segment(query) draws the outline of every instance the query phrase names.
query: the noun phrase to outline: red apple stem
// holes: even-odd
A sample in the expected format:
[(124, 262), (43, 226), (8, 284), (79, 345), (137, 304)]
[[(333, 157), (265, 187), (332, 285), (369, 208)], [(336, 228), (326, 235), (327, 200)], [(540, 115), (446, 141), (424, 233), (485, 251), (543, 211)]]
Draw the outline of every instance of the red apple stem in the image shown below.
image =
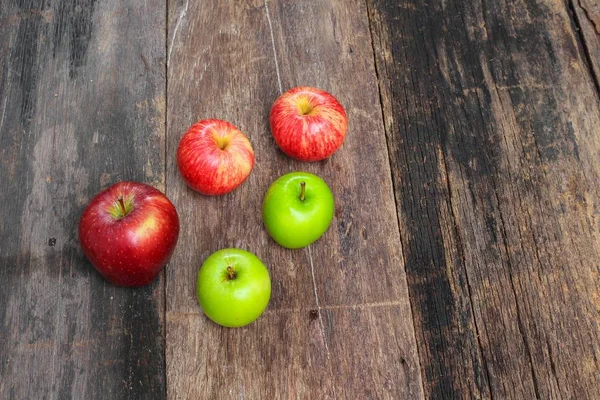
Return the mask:
[(121, 195), (118, 199), (121, 208), (121, 212), (122, 216), (125, 216), (126, 214), (126, 210), (123, 198)]
[(305, 200), (306, 188), (306, 184), (303, 180), (300, 184), (301, 185), (301, 189), (300, 200), (303, 201)]
[(232, 267), (233, 266), (228, 266), (227, 269), (228, 275), (228, 279), (231, 280), (235, 279), (236, 278), (236, 274)]

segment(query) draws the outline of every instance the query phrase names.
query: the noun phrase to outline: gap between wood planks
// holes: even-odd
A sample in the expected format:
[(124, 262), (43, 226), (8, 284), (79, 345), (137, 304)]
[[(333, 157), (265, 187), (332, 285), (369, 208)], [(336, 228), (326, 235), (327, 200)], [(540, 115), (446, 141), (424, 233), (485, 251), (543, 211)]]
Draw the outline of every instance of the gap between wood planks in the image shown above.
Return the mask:
[[(169, 0), (165, 0), (165, 32), (164, 49), (166, 58), (164, 62), (164, 149), (163, 182), (165, 196), (168, 190), (167, 181), (168, 175), (167, 171), (168, 161), (168, 129), (169, 101), (168, 90), (169, 70), (170, 50), (173, 45), (169, 46)], [(168, 308), (167, 287), (167, 275), (166, 268), (162, 269), (160, 277), (163, 281), (162, 287), (163, 293), (162, 334), (163, 354), (163, 362), (162, 366), (164, 383), (164, 390), (162, 394), (164, 399), (168, 399), (168, 391), (167, 356), (167, 312)]]

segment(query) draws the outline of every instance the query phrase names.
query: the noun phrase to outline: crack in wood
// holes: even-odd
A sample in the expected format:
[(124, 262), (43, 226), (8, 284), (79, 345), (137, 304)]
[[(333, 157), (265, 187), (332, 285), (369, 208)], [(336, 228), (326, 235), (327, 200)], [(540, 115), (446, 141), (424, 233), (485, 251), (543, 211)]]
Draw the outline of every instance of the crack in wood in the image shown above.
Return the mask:
[[(402, 307), (406, 305), (406, 303), (400, 300), (396, 300), (392, 301), (374, 302), (356, 304), (324, 305), (320, 305), (319, 309), (326, 311), (363, 311), (371, 309), (385, 308)], [(303, 314), (315, 311), (313, 308), (286, 308), (268, 309), (264, 311), (263, 315), (292, 314)], [(197, 312), (167, 312), (167, 319), (170, 321), (175, 321), (199, 318), (205, 317), (203, 313), (201, 311)]]
[(283, 89), (281, 77), (278, 60), (273, 30), (270, 14), (268, 6), (268, 1), (264, 0), (264, 6), (270, 34), (273, 53), (278, 85), (280, 94), (283, 94)]
[(454, 210), (452, 188), (450, 176), (448, 172), (448, 165), (444, 151), (440, 149), (441, 157), (443, 161), (443, 173), (444, 173), (447, 186), (449, 209), (450, 209), (453, 226), (456, 239), (456, 249), (459, 253), (464, 271), (470, 308), (475, 329), (475, 335), (477, 343), (477, 350), (482, 360), (486, 378), (487, 380), (486, 385), (490, 399), (494, 399), (493, 392), (491, 386), (491, 374), (490, 374), (488, 362), (484, 353), (480, 335), (480, 329), (477, 316), (475, 312), (472, 286), (471, 283), (468, 271), (466, 268), (467, 262), (465, 256), (462, 236), (457, 221), (457, 217)]
[(593, 25), (597, 34), (600, 35), (600, 4), (596, 1), (593, 5), (587, 4), (587, 0), (578, 0), (578, 3), (582, 10), (583, 10), (586, 17)]
[[(574, 27), (574, 32), (571, 32), (582, 49), (583, 53), (584, 63), (589, 74), (596, 88), (595, 92), (599, 100), (600, 98), (600, 78), (595, 72), (593, 67), (595, 63), (588, 41), (583, 32), (582, 25), (577, 12), (576, 7), (580, 7), (581, 4), (579, 0), (571, 0), (567, 0), (568, 14)], [(574, 2), (577, 1), (577, 6)]]
[(314, 271), (314, 266), (312, 254), (311, 249), (311, 245), (308, 245), (307, 247), (310, 263), (311, 271), (311, 275), (316, 306), (317, 307), (319, 323), (324, 344), (327, 353), (328, 359), (330, 356), (328, 343), (322, 315), (322, 309), (318, 298), (316, 281)]
[(173, 33), (173, 37), (172, 37), (170, 45), (168, 49), (168, 54), (166, 64), (168, 68), (170, 65), (170, 61), (176, 37), (182, 20), (186, 17), (189, 7), (189, 0), (186, 0), (185, 6), (184, 7), (180, 13), (174, 28)]

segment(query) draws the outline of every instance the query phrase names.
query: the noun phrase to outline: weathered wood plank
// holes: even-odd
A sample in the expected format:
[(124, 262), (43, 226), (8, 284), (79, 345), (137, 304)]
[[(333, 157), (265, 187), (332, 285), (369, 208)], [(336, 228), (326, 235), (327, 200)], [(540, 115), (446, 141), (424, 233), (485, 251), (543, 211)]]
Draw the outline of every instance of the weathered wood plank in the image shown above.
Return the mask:
[[(208, 8), (192, 2), (170, 1), (167, 130), (167, 193), (179, 208), (184, 225), (172, 267), (167, 272), (167, 386), (169, 399), (234, 397), (265, 398), (422, 398), (419, 366), (406, 287), (400, 243), (365, 4), (359, 1), (263, 2), (219, 2)], [(209, 253), (224, 247), (241, 247), (256, 253), (269, 266), (273, 283), (272, 301), (264, 317), (244, 329), (224, 329), (205, 319), (195, 300), (195, 281), (198, 268)], [(268, 110), (281, 91), (300, 84), (320, 87), (336, 95), (349, 112), (350, 130), (343, 148), (326, 162), (309, 164), (292, 161), (277, 150), (268, 128)], [(229, 120), (249, 135), (255, 149), (257, 164), (248, 181), (231, 194), (214, 198), (201, 196), (186, 188), (177, 171), (174, 154), (183, 132), (195, 121), (209, 116)], [(280, 248), (268, 236), (261, 222), (261, 200), (270, 183), (283, 173), (301, 169), (319, 174), (331, 185), (337, 204), (333, 224), (324, 237), (309, 248), (293, 251)]]
[(394, 2), (368, 0), (370, 14), (401, 231), (426, 397), (438, 398), (600, 398), (599, 260), (600, 148), (600, 111), (597, 91), (574, 34), (565, 3), (548, 0)]
[(165, 396), (164, 355), (162, 322), (164, 314), (164, 279), (149, 287), (135, 290), (114, 287), (105, 282), (91, 267), (80, 250), (76, 235), (77, 222), (84, 205), (98, 191), (119, 180), (133, 179), (164, 187), (164, 109), (165, 3), (157, 0), (141, 2), (80, 0), (60, 0), (44, 1), (12, 0), (0, 2), (0, 163), (0, 387), (1, 399), (55, 399), (160, 398)]

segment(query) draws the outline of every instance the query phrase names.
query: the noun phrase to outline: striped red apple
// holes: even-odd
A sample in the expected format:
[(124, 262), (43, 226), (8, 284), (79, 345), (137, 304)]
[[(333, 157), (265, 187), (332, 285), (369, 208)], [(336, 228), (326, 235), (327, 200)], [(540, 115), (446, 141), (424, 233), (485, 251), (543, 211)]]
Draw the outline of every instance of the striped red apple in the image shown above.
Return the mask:
[(177, 154), (177, 162), (180, 173), (188, 186), (204, 195), (221, 195), (232, 191), (246, 180), (252, 171), (255, 160), (252, 145), (246, 136), (235, 126), (229, 122), (217, 119), (205, 119), (194, 124), (185, 133), (179, 143)]
[(273, 104), (269, 117), (271, 130), (276, 143), (284, 153), (293, 158), (303, 161), (316, 161), (323, 160), (331, 156), (342, 144), (346, 136), (348, 124), (346, 112), (338, 100), (328, 92), (312, 87), (296, 87), (282, 94)]

